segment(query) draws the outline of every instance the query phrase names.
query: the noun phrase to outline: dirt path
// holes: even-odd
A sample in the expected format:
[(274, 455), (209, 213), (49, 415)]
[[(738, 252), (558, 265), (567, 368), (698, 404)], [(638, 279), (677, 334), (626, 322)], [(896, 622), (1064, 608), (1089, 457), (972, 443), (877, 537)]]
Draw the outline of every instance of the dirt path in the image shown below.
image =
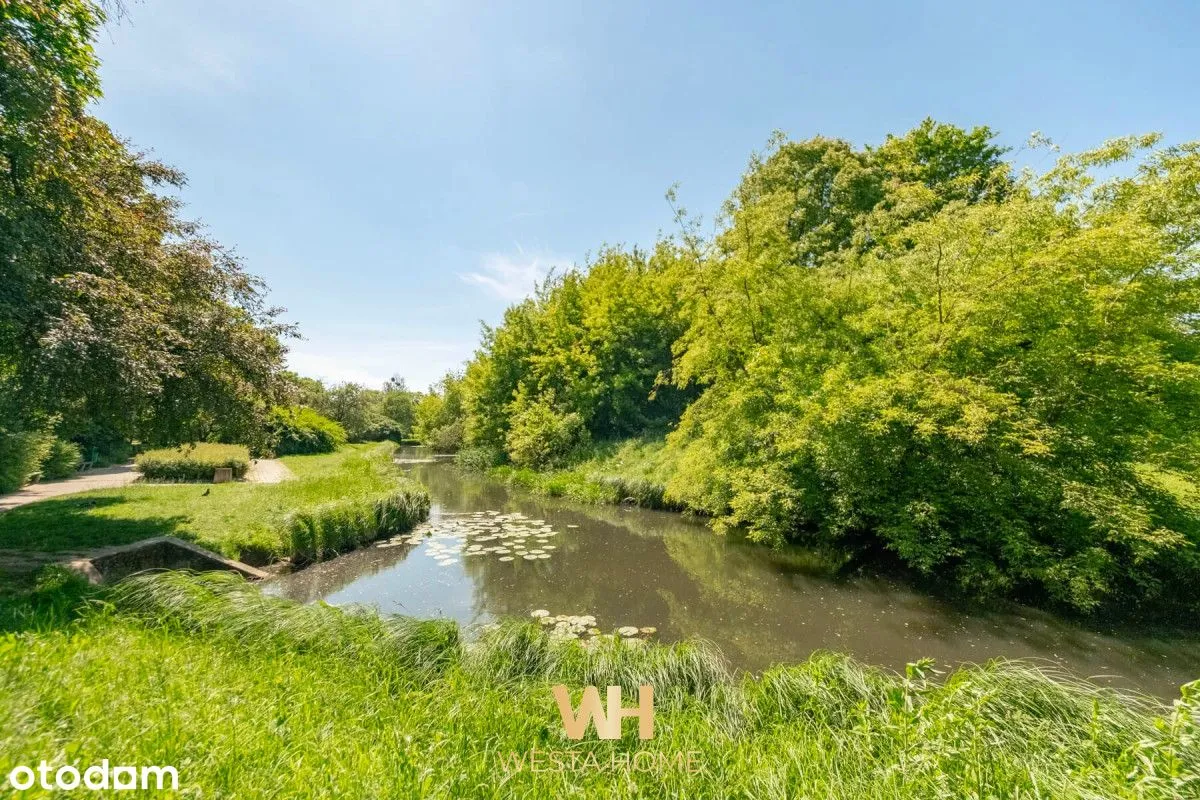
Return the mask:
[(287, 466), (277, 459), (254, 459), (244, 478), (249, 482), (264, 484), (272, 484), (295, 478), (294, 474)]
[(29, 485), (15, 492), (5, 495), (0, 495), (0, 512), (53, 497), (78, 493), (95, 489), (116, 488), (128, 485), (140, 477), (131, 464), (89, 470), (69, 479)]

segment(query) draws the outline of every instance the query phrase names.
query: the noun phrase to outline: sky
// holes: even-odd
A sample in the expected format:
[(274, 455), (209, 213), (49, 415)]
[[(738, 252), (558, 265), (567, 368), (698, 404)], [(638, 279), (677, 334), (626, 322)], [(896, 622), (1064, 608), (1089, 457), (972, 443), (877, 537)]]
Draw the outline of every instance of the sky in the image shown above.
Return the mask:
[(483, 322), (493, 324), (549, 270), (582, 263), (603, 244), (650, 245), (674, 223), (663, 193), (674, 183), (687, 210), (710, 221), (743, 173), (748, 157), (778, 129), (797, 139), (822, 134), (866, 145), (911, 128), (927, 116), (964, 126), (988, 125), (1034, 167), (1047, 167), (1049, 154), (1018, 150), (1035, 129), (1069, 152), (1127, 133), (1161, 131), (1169, 142), (1200, 138), (1200, 83), (1197, 79), (1200, 2), (961, 2), (622, 2), (407, 2), (392, 0), (128, 0), (129, 14), (106, 25), (98, 43), (105, 94), (95, 112), (133, 145), (186, 172), (185, 212), (242, 257), (305, 337), (290, 344), (289, 365), (305, 376), (377, 386), (395, 374), (421, 389), (471, 357)]

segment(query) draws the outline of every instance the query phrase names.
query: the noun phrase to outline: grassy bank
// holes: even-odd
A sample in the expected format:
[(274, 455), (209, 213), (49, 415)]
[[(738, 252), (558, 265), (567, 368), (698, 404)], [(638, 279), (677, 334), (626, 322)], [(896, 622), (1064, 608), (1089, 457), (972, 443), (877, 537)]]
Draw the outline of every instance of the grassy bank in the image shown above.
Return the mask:
[[(635, 439), (617, 443), (607, 443), (595, 446), (581, 459), (568, 468), (542, 471), (506, 465), (488, 468), (487, 475), (512, 487), (551, 497), (564, 497), (588, 504), (634, 504), (642, 507), (675, 510), (686, 510), (683, 504), (666, 493), (665, 487), (671, 466), (663, 458), (664, 447), (661, 440)], [(474, 466), (468, 454), (462, 461), (468, 467)]]
[[(996, 663), (935, 678), (928, 665), (914, 666), (907, 677), (885, 674), (831, 653), (751, 679), (732, 677), (717, 654), (699, 643), (636, 648), (613, 642), (593, 650), (551, 640), (523, 624), (500, 627), (477, 644), (465, 645), (451, 622), (423, 622), (273, 600), (228, 575), (199, 578), (170, 574), (126, 582), (107, 593), (108, 603), (65, 625), (61, 612), (41, 611), (38, 631), (0, 638), (0, 769), (45, 759), (84, 766), (107, 758), (116, 763), (175, 765), (186, 792), (221, 797), (577, 797), (930, 798), (942, 797), (1167, 798), (1194, 796), (1200, 785), (1200, 744), (1195, 723), (1200, 707), (1194, 692), (1171, 708), (1048, 677), (1024, 665)], [(566, 740), (549, 686), (560, 681), (572, 686), (622, 684), (629, 704), (635, 686), (646, 681), (656, 689), (655, 739), (641, 742), (631, 721), (620, 741)], [(511, 754), (528, 754), (531, 748), (593, 756), (599, 768), (536, 772), (515, 769)], [(639, 753), (692, 753), (699, 772), (667, 767), (627, 773), (619, 765)]]
[(297, 477), (277, 484), (230, 483), (213, 485), (134, 485), (51, 499), (24, 506), (0, 515), (0, 548), (57, 552), (126, 543), (158, 535), (176, 535), (229, 556), (260, 562), (284, 556), (322, 557), (357, 546), (379, 532), (395, 532), (410, 527), (427, 514), (429, 500), (424, 488), (403, 477), (391, 462), (392, 444), (351, 445), (331, 454), (290, 456), (281, 459)]

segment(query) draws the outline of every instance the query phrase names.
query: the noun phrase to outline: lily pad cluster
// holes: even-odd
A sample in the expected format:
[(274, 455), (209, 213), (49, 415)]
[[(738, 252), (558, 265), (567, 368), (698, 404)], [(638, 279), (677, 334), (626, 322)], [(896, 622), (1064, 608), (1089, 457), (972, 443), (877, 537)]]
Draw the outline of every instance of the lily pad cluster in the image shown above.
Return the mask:
[(409, 533), (381, 542), (378, 547), (400, 546), (405, 544), (416, 545), (429, 541), (425, 553), (443, 566), (455, 565), (459, 558), (491, 556), (502, 562), (548, 560), (557, 546), (550, 540), (559, 533), (543, 520), (530, 518), (517, 512), (507, 513), (489, 510), (462, 514), (443, 514), (438, 520), (424, 523)]
[(541, 624), (548, 627), (552, 636), (566, 639), (597, 640), (605, 637), (623, 640), (630, 644), (638, 644), (658, 630), (652, 626), (637, 627), (633, 626), (621, 626), (612, 634), (605, 634), (597, 625), (596, 617), (592, 615), (553, 615), (547, 609), (538, 609), (531, 612), (531, 616)]

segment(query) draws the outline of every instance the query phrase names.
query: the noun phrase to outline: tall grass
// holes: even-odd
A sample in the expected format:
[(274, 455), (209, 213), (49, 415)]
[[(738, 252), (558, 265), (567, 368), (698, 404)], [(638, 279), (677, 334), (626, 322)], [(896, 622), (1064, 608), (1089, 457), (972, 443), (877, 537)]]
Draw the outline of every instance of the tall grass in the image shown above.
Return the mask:
[[(453, 623), (386, 618), (360, 610), (298, 605), (265, 597), (254, 587), (227, 576), (167, 574), (133, 578), (111, 590), (73, 627), (0, 639), (0, 767), (38, 761), (87, 764), (108, 758), (127, 763), (178, 765), (185, 792), (215, 797), (479, 797), (960, 798), (1191, 798), (1200, 788), (1199, 696), (1191, 686), (1172, 707), (1098, 688), (1019, 663), (995, 662), (939, 675), (925, 662), (914, 663), (904, 676), (869, 668), (841, 655), (825, 654), (754, 677), (731, 675), (711, 646), (698, 643), (632, 646), (611, 641), (594, 650), (550, 638), (535, 626), (507, 624), (471, 642), (461, 642)], [(656, 687), (655, 739), (642, 743), (629, 723), (620, 741), (566, 740), (549, 686), (559, 681), (571, 686), (650, 683)], [(701, 772), (513, 771), (507, 755), (535, 748), (590, 754), (607, 765), (615, 754), (695, 752)]]
[(596, 445), (587, 457), (567, 469), (539, 471), (507, 465), (490, 467), (487, 453), (468, 453), (455, 461), (465, 469), (486, 470), (491, 477), (513, 487), (552, 497), (565, 497), (589, 504), (634, 505), (645, 508), (683, 511), (684, 505), (668, 496), (664, 486), (671, 467), (665, 462), (662, 442), (635, 439), (623, 442), (609, 442)]
[(234, 573), (211, 572), (198, 574), (178, 571), (135, 575), (111, 588), (105, 599), (131, 617), (200, 635), (233, 648), (274, 648), (280, 651), (312, 652), (389, 669), (399, 668), (427, 673), (434, 672), (459, 659), (458, 628), (451, 622), (440, 620), (423, 621), (399, 616), (383, 617), (372, 611), (354, 607), (342, 609), (324, 604), (304, 605), (266, 595)]
[(430, 497), (423, 488), (415, 484), (407, 484), (382, 494), (345, 497), (313, 507), (298, 509), (288, 514), (281, 523), (290, 556), (299, 561), (320, 561), (354, 549), (381, 536), (407, 531), (427, 516), (430, 508)]

